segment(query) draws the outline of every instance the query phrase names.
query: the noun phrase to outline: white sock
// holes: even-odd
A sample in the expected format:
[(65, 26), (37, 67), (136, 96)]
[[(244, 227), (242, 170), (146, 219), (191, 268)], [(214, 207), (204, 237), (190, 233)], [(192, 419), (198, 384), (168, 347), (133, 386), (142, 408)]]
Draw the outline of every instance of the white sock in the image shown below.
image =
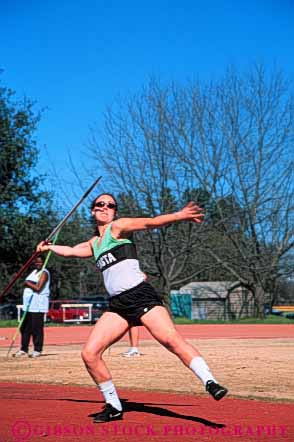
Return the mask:
[(98, 384), (99, 389), (103, 395), (106, 403), (110, 403), (113, 407), (119, 411), (122, 411), (122, 406), (116, 391), (116, 389), (112, 381), (113, 380), (111, 380)]
[(134, 352), (138, 353), (138, 348), (136, 347), (129, 347), (131, 348), (127, 351), (129, 352), (136, 353)]
[(217, 383), (205, 361), (202, 357), (195, 356), (192, 360), (190, 364), (190, 366), (191, 370), (195, 373), (205, 386), (206, 386), (207, 381), (211, 380)]

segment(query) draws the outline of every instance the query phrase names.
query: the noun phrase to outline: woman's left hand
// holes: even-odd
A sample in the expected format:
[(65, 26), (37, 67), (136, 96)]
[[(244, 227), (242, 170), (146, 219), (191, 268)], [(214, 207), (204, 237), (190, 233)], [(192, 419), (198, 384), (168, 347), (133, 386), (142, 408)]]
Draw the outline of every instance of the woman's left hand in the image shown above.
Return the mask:
[(205, 216), (202, 208), (198, 206), (195, 202), (191, 201), (180, 211), (183, 220), (190, 220), (199, 223), (203, 222), (203, 217)]

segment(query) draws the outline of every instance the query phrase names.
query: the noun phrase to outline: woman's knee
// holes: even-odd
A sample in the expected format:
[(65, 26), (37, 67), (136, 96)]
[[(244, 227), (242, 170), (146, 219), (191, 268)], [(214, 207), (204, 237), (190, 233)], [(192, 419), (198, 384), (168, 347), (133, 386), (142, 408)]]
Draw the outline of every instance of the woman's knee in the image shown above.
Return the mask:
[(84, 347), (81, 353), (81, 355), (82, 359), (87, 366), (99, 362), (99, 359), (101, 359), (102, 353), (102, 351), (100, 350), (96, 350), (96, 351), (89, 349), (91, 348)]
[(184, 341), (183, 340), (176, 330), (174, 330), (166, 335), (163, 340), (162, 342), (165, 347), (169, 350), (175, 353), (178, 353)]
[(81, 352), (81, 357), (83, 361), (86, 365), (89, 363), (92, 358), (91, 352), (90, 352), (85, 348), (83, 348)]

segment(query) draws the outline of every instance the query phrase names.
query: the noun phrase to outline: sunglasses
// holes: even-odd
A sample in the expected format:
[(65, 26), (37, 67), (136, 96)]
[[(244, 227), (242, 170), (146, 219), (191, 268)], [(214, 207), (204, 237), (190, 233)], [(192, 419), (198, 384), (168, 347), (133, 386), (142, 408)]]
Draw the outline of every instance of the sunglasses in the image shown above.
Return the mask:
[(101, 208), (106, 206), (107, 208), (112, 209), (116, 209), (116, 207), (117, 207), (115, 203), (110, 203), (112, 202), (107, 203), (103, 201), (99, 201), (94, 204), (94, 207), (97, 207)]

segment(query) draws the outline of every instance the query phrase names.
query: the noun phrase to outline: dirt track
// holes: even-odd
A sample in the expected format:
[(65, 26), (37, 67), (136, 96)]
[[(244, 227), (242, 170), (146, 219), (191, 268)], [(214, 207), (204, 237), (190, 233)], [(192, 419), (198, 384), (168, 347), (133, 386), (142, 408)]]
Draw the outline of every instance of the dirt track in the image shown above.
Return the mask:
[[(278, 339), (216, 339), (189, 340), (198, 347), (210, 366), (218, 380), (229, 388), (231, 397), (254, 398), (273, 400), (281, 400), (294, 401), (294, 389), (292, 379), (292, 369), (294, 365), (294, 339), (276, 338)], [(137, 390), (177, 392), (188, 394), (204, 394), (203, 388), (201, 384), (194, 376), (176, 357), (152, 340), (142, 340), (139, 345), (144, 355), (134, 358), (124, 358), (120, 354), (127, 349), (127, 341), (121, 341), (111, 348), (110, 352), (106, 352), (105, 358), (111, 370), (117, 388)], [(52, 384), (75, 385), (91, 386), (93, 383), (85, 369), (80, 357), (81, 344), (72, 345), (47, 345), (41, 358), (33, 360), (28, 358), (22, 359), (6, 358), (7, 348), (2, 347), (0, 351), (0, 381), (9, 382), (32, 382)]]
[(4, 442), (38, 442), (46, 436), (46, 442), (90, 442), (95, 439), (104, 442), (120, 442), (126, 438), (131, 442), (140, 442), (147, 439), (151, 442), (194, 442), (198, 440), (205, 442), (277, 442), (294, 440), (294, 391), (292, 377), (294, 358), (294, 326), (210, 326), (179, 326), (182, 335), (200, 349), (219, 381), (229, 388), (230, 394), (220, 403), (215, 401), (205, 393), (202, 384), (175, 357), (155, 342), (142, 329), (140, 347), (143, 355), (136, 358), (123, 358), (120, 353), (127, 349), (128, 342), (126, 337), (106, 352), (105, 357), (111, 370), (121, 398), (124, 402), (124, 420), (99, 426), (91, 424), (91, 413), (99, 411), (103, 404), (102, 398), (85, 370), (80, 357), (80, 351), (90, 331), (90, 327), (46, 328), (44, 356), (34, 360), (27, 358), (19, 360), (5, 357), (15, 329), (0, 330), (0, 401), (1, 414), (0, 440)]

